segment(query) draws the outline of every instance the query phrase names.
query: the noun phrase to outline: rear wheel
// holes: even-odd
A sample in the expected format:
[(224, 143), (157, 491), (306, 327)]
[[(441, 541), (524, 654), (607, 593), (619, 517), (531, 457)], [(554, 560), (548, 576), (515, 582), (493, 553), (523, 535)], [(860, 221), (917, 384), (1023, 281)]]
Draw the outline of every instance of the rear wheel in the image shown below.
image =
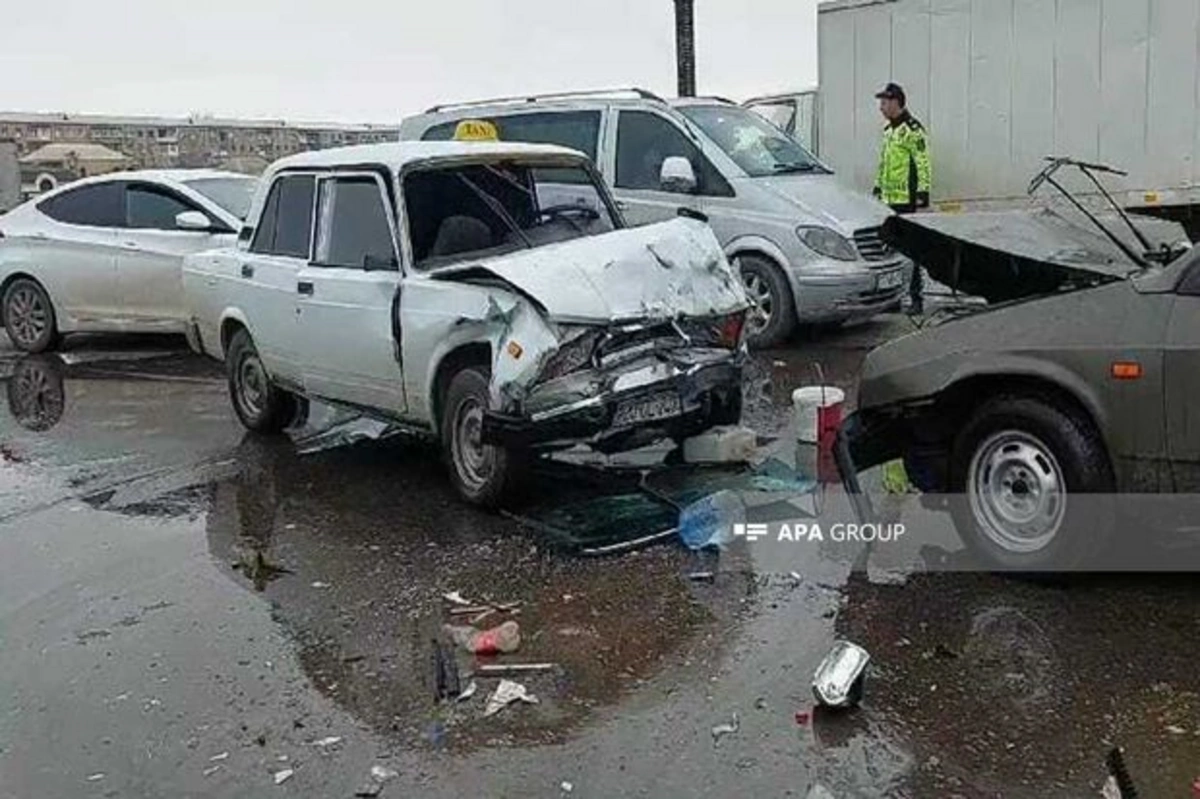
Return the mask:
[(736, 258), (736, 264), (752, 306), (747, 322), (747, 338), (749, 343), (757, 348), (777, 346), (790, 336), (796, 325), (795, 305), (789, 281), (778, 266), (768, 259), (754, 255), (741, 255)]
[(9, 337), (18, 349), (31, 353), (39, 353), (52, 348), (59, 342), (59, 336), (53, 306), (47, 293), (40, 284), (30, 278), (18, 278), (9, 285), (1, 298), (5, 328)]
[(295, 397), (272, 382), (248, 333), (244, 330), (238, 330), (232, 337), (227, 349), (228, 384), (232, 403), (236, 413), (244, 426), (251, 431), (263, 433), (278, 433), (290, 424), (297, 414), (298, 405)]
[(986, 403), (971, 418), (957, 436), (951, 457), (952, 507), (956, 525), (966, 544), (988, 562), (1003, 569), (1022, 571), (1075, 568), (1092, 561), (1107, 547), (1115, 530), (1111, 497), (1116, 485), (1103, 443), (1092, 423), (1077, 410), (1048, 398), (1003, 395)]
[(473, 504), (494, 508), (516, 487), (518, 467), (514, 455), (504, 448), (482, 443), (483, 418), (489, 402), (489, 377), (485, 367), (467, 367), (456, 373), (450, 381), (442, 405), (441, 434), (444, 457), (455, 487), (462, 497)]

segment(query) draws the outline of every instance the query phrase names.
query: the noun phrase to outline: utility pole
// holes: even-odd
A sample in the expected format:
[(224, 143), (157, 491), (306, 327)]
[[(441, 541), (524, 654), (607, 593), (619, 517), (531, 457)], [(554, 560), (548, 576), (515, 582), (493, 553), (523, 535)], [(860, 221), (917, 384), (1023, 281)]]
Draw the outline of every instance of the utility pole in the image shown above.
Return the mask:
[(674, 0), (675, 9), (676, 51), (678, 93), (679, 97), (694, 97), (696, 92), (695, 63), (694, 8), (694, 0)]

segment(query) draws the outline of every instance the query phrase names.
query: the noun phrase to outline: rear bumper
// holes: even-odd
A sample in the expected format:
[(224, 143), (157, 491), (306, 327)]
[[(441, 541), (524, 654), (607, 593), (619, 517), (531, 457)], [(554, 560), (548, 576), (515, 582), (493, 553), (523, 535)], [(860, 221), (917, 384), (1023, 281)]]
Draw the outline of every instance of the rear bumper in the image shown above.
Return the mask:
[[(705, 429), (714, 415), (740, 404), (743, 356), (726, 355), (723, 359), (711, 360), (640, 363), (608, 379), (608, 386), (594, 395), (522, 415), (488, 412), (483, 421), (482, 438), (485, 443), (520, 448), (586, 443), (599, 450), (615, 451), (640, 446), (658, 438), (693, 435)], [(667, 418), (614, 426), (614, 419), (618, 406), (670, 392), (680, 398), (680, 414)]]

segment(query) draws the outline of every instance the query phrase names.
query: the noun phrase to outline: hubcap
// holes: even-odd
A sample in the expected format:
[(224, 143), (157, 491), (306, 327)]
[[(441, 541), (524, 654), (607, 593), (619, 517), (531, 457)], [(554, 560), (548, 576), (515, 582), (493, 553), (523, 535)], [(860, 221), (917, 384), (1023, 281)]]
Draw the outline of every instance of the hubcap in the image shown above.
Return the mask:
[(243, 357), (238, 369), (238, 394), (239, 400), (247, 414), (254, 417), (260, 416), (265, 405), (268, 386), (268, 382), (265, 371), (257, 355), (253, 354), (248, 354)]
[(1009, 430), (993, 434), (978, 447), (970, 463), (968, 475), (968, 495), (973, 516), (987, 537), (1006, 551), (1021, 554), (1037, 552), (1047, 546), (1058, 533), (1066, 513), (1067, 491), (1060, 465), (1048, 446), (1035, 436), (1022, 431)]
[(451, 448), (456, 470), (465, 485), (473, 491), (479, 490), (490, 478), (494, 467), (495, 452), (493, 448), (482, 443), (482, 427), (484, 411), (483, 405), (477, 398), (467, 397), (459, 404), (454, 417), (453, 439)]
[(49, 315), (40, 295), (33, 287), (21, 286), (11, 294), (6, 312), (9, 330), (18, 345), (32, 348), (41, 338), (49, 325)]
[(740, 263), (739, 269), (744, 287), (752, 306), (747, 321), (750, 334), (755, 334), (761, 332), (769, 325), (773, 309), (773, 304), (770, 289), (765, 279), (759, 273), (740, 270)]

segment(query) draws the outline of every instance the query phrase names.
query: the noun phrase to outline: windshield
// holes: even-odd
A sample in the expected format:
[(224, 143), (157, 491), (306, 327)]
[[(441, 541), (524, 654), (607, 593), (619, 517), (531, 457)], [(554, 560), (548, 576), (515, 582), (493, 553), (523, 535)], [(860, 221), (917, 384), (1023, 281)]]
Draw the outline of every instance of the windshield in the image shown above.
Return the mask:
[(679, 111), (696, 125), (752, 178), (792, 172), (830, 172), (796, 141), (757, 114), (740, 107), (725, 105), (678, 107)]
[(239, 219), (244, 220), (248, 212), (252, 196), (257, 183), (257, 178), (247, 177), (223, 177), (219, 178), (202, 178), (184, 181), (185, 185), (201, 194)]
[(484, 257), (609, 232), (618, 227), (600, 186), (584, 166), (540, 166), (507, 161), (503, 163), (460, 165), (422, 169), (404, 177), (404, 195), (415, 264), (426, 269), (472, 257)]

